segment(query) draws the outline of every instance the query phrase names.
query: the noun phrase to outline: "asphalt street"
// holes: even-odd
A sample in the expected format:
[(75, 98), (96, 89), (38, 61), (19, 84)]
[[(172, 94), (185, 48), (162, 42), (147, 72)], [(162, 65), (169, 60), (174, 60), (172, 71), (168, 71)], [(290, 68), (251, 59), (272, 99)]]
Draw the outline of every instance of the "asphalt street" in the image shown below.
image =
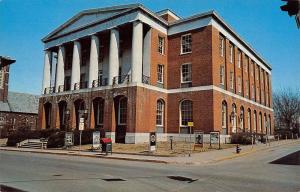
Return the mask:
[(233, 192), (252, 191), (267, 191), (274, 192), (291, 191), (296, 192), (300, 191), (300, 165), (292, 165), (270, 164), (270, 162), (300, 150), (300, 144), (292, 144), (253, 153), (241, 157), (212, 164), (194, 165), (164, 164), (114, 160), (84, 157), (51, 155), (19, 152), (0, 151), (0, 185), (2, 185), (2, 192), (5, 187), (13, 187), (12, 191), (19, 189), (24, 191), (51, 192), (68, 191), (72, 192), (83, 191), (128, 191), (132, 192), (137, 191), (204, 191), (219, 192), (228, 191)]

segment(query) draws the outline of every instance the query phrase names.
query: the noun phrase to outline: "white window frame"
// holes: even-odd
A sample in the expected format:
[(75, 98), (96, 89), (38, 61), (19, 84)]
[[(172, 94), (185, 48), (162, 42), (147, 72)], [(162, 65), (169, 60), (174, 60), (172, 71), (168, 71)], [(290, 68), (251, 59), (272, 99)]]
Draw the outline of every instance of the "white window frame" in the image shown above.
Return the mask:
[(180, 117), (179, 121), (180, 127), (187, 127), (187, 125), (183, 125), (182, 122), (182, 103), (186, 101), (187, 101), (191, 102), (192, 106), (191, 104), (191, 110), (190, 108), (191, 112), (191, 119), (193, 122), (193, 101), (192, 100), (184, 99), (186, 100), (182, 100), (179, 105), (179, 113)]
[[(164, 125), (164, 111), (165, 105), (163, 100), (159, 99), (158, 101), (157, 99), (156, 114), (156, 126), (163, 127)], [(157, 122), (157, 118), (160, 114), (161, 118), (161, 124), (158, 124)], [(159, 103), (161, 103), (161, 109), (157, 108), (159, 107)]]
[[(186, 34), (185, 34), (181, 36), (181, 44), (180, 42), (181, 48), (181, 54), (187, 54), (192, 53), (192, 34), (190, 33)], [(187, 44), (185, 40), (185, 44), (183, 44), (183, 38), (187, 36), (190, 36), (191, 38), (190, 47), (190, 51), (185, 51), (184, 53), (183, 47), (184, 45), (188, 45), (188, 42)]]
[(157, 69), (157, 82), (163, 84), (164, 82), (164, 65), (160, 64), (158, 64)]
[(230, 63), (233, 63), (234, 53), (234, 49), (233, 44), (230, 44)]
[[(188, 83), (192, 82), (192, 64), (190, 63), (184, 63), (186, 64), (182, 64), (181, 67), (181, 83)], [(186, 66), (187, 64), (190, 75), (190, 80), (185, 81), (183, 77), (183, 66)]]
[[(127, 102), (127, 98), (124, 97), (119, 99), (118, 108), (118, 125), (127, 125), (128, 107), (127, 108), (128, 103)], [(121, 118), (120, 119), (121, 115), (121, 102), (122, 100), (126, 100), (126, 105), (127, 103), (126, 108), (126, 123), (120, 122)]]
[(223, 37), (220, 33), (220, 35), (219, 42), (220, 40), (219, 45), (220, 46), (219, 49), (221, 57), (224, 57), (224, 44), (225, 40), (224, 35)]
[(239, 75), (238, 80), (238, 92), (241, 93), (242, 93), (242, 88), (241, 77)]
[(164, 55), (165, 50), (164, 52), (165, 44), (165, 38), (160, 36), (158, 36), (158, 52), (162, 55)]
[(223, 85), (225, 84), (225, 67), (226, 66), (222, 65), (220, 67), (220, 84)]
[(230, 74), (230, 89), (234, 90), (234, 72), (231, 71)]
[(241, 68), (241, 64), (242, 54), (240, 50), (238, 50), (238, 68)]
[(257, 132), (257, 115), (256, 111), (254, 111), (253, 120), (254, 124), (253, 125), (253, 131)]
[(247, 125), (246, 132), (250, 132), (251, 128), (251, 112), (249, 109), (247, 112)]

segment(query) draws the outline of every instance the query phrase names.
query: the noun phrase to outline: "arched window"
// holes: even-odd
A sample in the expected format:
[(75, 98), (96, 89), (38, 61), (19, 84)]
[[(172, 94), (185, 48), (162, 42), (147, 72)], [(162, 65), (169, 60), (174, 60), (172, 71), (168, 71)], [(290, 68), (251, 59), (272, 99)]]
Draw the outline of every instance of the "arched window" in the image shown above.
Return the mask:
[(157, 101), (156, 116), (156, 125), (159, 126), (163, 126), (164, 124), (164, 104), (163, 99), (162, 101), (161, 99)]
[(268, 132), (270, 136), (272, 134), (271, 127), (271, 118), (269, 114), (268, 119)]
[(251, 111), (252, 110), (248, 109), (247, 118), (247, 125), (246, 132), (252, 132), (251, 125)]
[(240, 118), (239, 116), (240, 120), (240, 131), (245, 132), (244, 125), (244, 120), (245, 116), (244, 118), (245, 115), (243, 105), (240, 109)]
[(222, 103), (222, 134), (227, 134), (227, 104), (224, 100)]
[(264, 122), (263, 120), (264, 126), (264, 130), (265, 134), (269, 134), (268, 131), (268, 126), (267, 121), (266, 114), (264, 114), (264, 120), (263, 118)]
[(103, 125), (104, 115), (104, 99), (98, 97), (93, 100), (94, 114), (95, 124), (95, 128), (99, 128)]
[(119, 110), (118, 114), (119, 116), (118, 121), (119, 119), (118, 124), (121, 125), (126, 125), (127, 123), (127, 99), (128, 98), (124, 97), (120, 99), (119, 102)]
[(262, 119), (262, 115), (263, 114), (259, 113), (259, 133), (262, 133), (262, 128), (263, 124)]
[(234, 104), (232, 104), (232, 115), (231, 113), (232, 117), (231, 116), (232, 123), (232, 132), (235, 133), (237, 132), (237, 120), (236, 105)]
[(257, 133), (257, 116), (256, 111), (254, 111), (253, 122), (253, 132)]
[(189, 130), (187, 128), (188, 122), (192, 122), (193, 120), (193, 105), (192, 101), (188, 100), (183, 100), (180, 104), (180, 127), (182, 127), (182, 131), (180, 132), (187, 132), (188, 134)]

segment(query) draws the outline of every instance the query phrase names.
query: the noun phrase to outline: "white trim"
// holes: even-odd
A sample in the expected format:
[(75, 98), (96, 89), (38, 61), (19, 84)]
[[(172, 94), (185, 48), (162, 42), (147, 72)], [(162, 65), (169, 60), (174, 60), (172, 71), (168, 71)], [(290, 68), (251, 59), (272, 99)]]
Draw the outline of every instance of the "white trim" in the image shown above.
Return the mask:
[(257, 106), (268, 110), (273, 111), (273, 109), (260, 104), (253, 101), (247, 98), (245, 98), (241, 96), (226, 90), (214, 85), (210, 85), (193, 87), (183, 88), (169, 89), (165, 89), (158, 87), (146, 84), (140, 83), (129, 83), (131, 84), (126, 84), (110, 86), (106, 86), (89, 89), (83, 89), (71, 91), (67, 91), (59, 93), (47, 94), (42, 95), (41, 97), (45, 97), (63, 95), (79, 93), (91, 92), (93, 91), (108, 90), (112, 89), (130, 87), (134, 87), (136, 86), (146, 88), (154, 91), (161, 92), (167, 94), (172, 94), (189, 92), (204, 91), (208, 91), (212, 90), (220, 92), (229, 96), (231, 96), (241, 100), (252, 104)]
[(156, 13), (157, 15), (161, 17), (163, 15), (167, 14), (171, 16), (176, 20), (180, 20), (181, 18), (173, 13), (173, 12), (167, 9), (165, 10), (163, 10)]
[(185, 65), (190, 65), (191, 72), (190, 70), (191, 78), (192, 80), (192, 63), (185, 63), (181, 64), (180, 70), (181, 82), (182, 83), (191, 83), (192, 81), (193, 80), (187, 81), (183, 81), (183, 72), (182, 67)]
[[(192, 53), (192, 34), (190, 33), (185, 34), (181, 35), (180, 46), (181, 51), (180, 54), (181, 55)], [(182, 41), (183, 37), (185, 37), (186, 36), (191, 36), (191, 51), (185, 52), (183, 54), (183, 48), (182, 50), (183, 45), (182, 47), (183, 43)]]

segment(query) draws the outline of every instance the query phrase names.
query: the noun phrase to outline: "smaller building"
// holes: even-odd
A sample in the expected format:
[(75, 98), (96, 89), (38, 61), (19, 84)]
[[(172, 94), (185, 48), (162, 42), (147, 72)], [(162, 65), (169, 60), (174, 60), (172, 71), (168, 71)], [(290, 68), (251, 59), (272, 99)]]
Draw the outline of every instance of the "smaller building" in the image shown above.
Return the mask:
[(23, 93), (10, 92), (8, 91), (9, 77), (9, 69), (11, 64), (15, 62), (15, 60), (10, 58), (11, 57), (6, 57), (0, 56), (0, 131), (1, 129), (0, 136), (3, 134), (9, 133), (22, 127), (30, 129), (35, 130), (37, 126), (38, 104), (39, 97), (35, 95)]

